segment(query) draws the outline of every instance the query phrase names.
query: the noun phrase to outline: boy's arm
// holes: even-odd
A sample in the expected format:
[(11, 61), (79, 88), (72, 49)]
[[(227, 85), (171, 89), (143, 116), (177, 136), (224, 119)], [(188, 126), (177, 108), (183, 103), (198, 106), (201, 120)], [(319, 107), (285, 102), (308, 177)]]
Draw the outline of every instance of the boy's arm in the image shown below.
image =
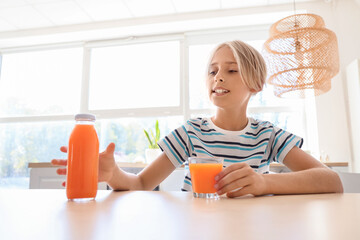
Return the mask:
[(124, 172), (120, 168), (116, 166), (114, 170), (113, 175), (107, 182), (110, 187), (114, 190), (153, 190), (157, 186), (168, 176), (175, 170), (175, 167), (164, 153), (163, 153), (149, 165), (145, 168), (137, 175)]
[(268, 174), (264, 175), (266, 182), (266, 194), (279, 194), (312, 193), (326, 193), (334, 192), (339, 193), (343, 192), (342, 182), (336, 172), (333, 171), (304, 151), (297, 147), (293, 147), (286, 156), (282, 163), (294, 172), (287, 173), (275, 174)]

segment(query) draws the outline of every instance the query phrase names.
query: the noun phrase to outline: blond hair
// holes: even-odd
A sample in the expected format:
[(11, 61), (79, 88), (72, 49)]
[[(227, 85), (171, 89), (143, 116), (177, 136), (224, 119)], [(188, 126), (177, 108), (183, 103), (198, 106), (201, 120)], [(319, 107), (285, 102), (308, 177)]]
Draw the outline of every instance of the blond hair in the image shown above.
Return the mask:
[(267, 72), (266, 68), (266, 64), (261, 54), (254, 48), (248, 44), (239, 40), (225, 42), (217, 46), (213, 51), (209, 59), (208, 68), (208, 73), (209, 71), (210, 65), (215, 53), (221, 48), (227, 45), (231, 50), (237, 63), (239, 71), (240, 76), (245, 85), (250, 89), (258, 92), (262, 90), (266, 80), (266, 76)]

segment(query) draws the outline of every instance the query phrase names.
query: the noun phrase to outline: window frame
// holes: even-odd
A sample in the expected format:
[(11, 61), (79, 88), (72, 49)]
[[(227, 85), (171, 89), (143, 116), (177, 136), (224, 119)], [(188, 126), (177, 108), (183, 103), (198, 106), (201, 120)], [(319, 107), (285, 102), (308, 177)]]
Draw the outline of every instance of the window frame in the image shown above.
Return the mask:
[[(16, 48), (2, 49), (2, 54), (31, 51), (50, 50), (77, 47), (83, 47), (83, 55), (80, 106), (79, 112), (87, 112), (95, 114), (99, 120), (104, 119), (114, 119), (126, 117), (132, 117), (139, 118), (144, 117), (183, 116), (185, 122), (193, 114), (211, 114), (215, 111), (212, 109), (190, 109), (190, 102), (189, 95), (190, 91), (189, 64), (189, 46), (199, 44), (206, 44), (213, 43), (217, 41), (225, 41), (235, 37), (246, 41), (264, 39), (268, 38), (268, 31), (270, 24), (265, 25), (251, 26), (246, 26), (234, 28), (228, 28), (199, 31), (192, 31), (170, 34), (165, 34), (149, 36), (140, 36), (107, 40), (103, 40), (80, 42), (57, 44), (50, 44)], [(163, 41), (175, 41), (179, 41), (180, 50), (180, 57), (179, 106), (175, 107), (162, 107), (142, 108), (120, 109), (93, 110), (89, 110), (89, 95), (90, 73), (91, 51), (95, 48), (142, 43), (147, 43)], [(319, 147), (318, 140), (317, 131), (313, 131), (318, 127), (309, 127), (316, 117), (316, 111), (314, 102), (307, 100), (302, 103), (301, 109), (303, 118), (303, 125), (305, 134), (304, 138), (308, 141), (307, 148), (313, 152), (317, 152)], [(0, 117), (0, 123), (12, 123), (73, 120), (73, 115), (43, 115), (37, 116)], [(254, 107), (248, 106), (248, 113), (271, 112), (287, 112), (298, 111), (299, 107), (285, 106), (273, 107), (275, 106)]]

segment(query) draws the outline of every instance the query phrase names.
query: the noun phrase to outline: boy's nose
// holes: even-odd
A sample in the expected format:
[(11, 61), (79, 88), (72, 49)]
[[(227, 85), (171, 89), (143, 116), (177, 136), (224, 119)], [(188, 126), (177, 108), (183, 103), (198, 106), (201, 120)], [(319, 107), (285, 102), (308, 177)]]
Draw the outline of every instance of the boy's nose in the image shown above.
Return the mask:
[(216, 75), (214, 77), (215, 82), (221, 81), (219, 82), (224, 82), (224, 79), (220, 71), (218, 71)]
[(215, 76), (214, 78), (215, 82), (221, 81), (219, 82), (224, 82), (224, 79), (221, 77), (219, 77)]

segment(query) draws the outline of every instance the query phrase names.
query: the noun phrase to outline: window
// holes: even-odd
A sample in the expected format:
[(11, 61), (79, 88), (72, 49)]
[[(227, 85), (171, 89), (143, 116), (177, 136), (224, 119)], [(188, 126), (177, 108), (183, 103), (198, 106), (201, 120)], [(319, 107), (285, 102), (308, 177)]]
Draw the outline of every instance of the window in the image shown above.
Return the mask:
[(99, 121), (99, 126), (101, 135), (99, 136), (100, 144), (100, 149), (105, 149), (110, 142), (115, 142), (115, 159), (119, 162), (145, 162), (144, 150), (148, 148), (148, 142), (144, 134), (143, 129), (147, 130), (151, 128), (154, 129), (155, 122), (158, 120), (161, 134), (161, 136), (165, 136), (183, 123), (183, 116), (170, 116), (166, 117), (158, 117), (134, 118), (106, 119)]
[(208, 96), (206, 90), (205, 82), (206, 72), (206, 68), (211, 51), (217, 44), (202, 44), (200, 45), (195, 45), (189, 46), (189, 81), (190, 109), (206, 109), (213, 108), (209, 100), (208, 101)]
[(69, 134), (72, 127), (72, 122), (66, 121), (64, 117), (59, 117), (59, 121), (49, 122), (47, 116), (55, 117), (67, 114), (73, 114), (79, 111), (80, 105), (81, 80), (83, 48), (66, 48), (64, 49), (43, 50), (4, 54), (2, 58), (0, 85), (0, 137), (1, 141), (0, 150), (0, 187), (14, 187), (28, 188), (28, 170), (27, 166), (29, 162), (48, 162), (53, 158), (63, 158), (64, 154), (59, 151), (59, 147), (67, 144)]
[(15, 187), (24, 188), (28, 188), (29, 184), (28, 180), (29, 172), (27, 167), (29, 162), (48, 162), (55, 158), (63, 158), (67, 155), (59, 151), (60, 146), (67, 145), (68, 139), (73, 125), (73, 121), (56, 121), (54, 122), (44, 122), (10, 123), (0, 124), (0, 137), (1, 141), (0, 150), (0, 188), (11, 188)]
[[(145, 149), (149, 146), (142, 129), (153, 128), (156, 120), (160, 121), (161, 137), (166, 136), (170, 131), (178, 127), (189, 117), (209, 116), (214, 111), (205, 92), (205, 70), (210, 52), (216, 44), (231, 39), (242, 39), (261, 51), (262, 44), (267, 35), (267, 28), (253, 31), (239, 29), (235, 31), (196, 33), (173, 36), (141, 37), (123, 42), (120, 40), (86, 43), (80, 47), (58, 47), (26, 51), (5, 53), (2, 57), (0, 84), (0, 138), (2, 143), (0, 147), (0, 188), (7, 187), (28, 188), (29, 173), (27, 167), (28, 162), (48, 162), (53, 158), (66, 158), (66, 154), (59, 152), (59, 146), (66, 145), (74, 123), (73, 116), (79, 112), (91, 112), (97, 116), (96, 128), (99, 136), (101, 152), (111, 142), (116, 142), (115, 157), (117, 161), (130, 162), (144, 162)], [(315, 114), (313, 100), (284, 100), (273, 96), (271, 86), (267, 86), (264, 90), (253, 97), (249, 104), (249, 113), (252, 117), (270, 121), (287, 130), (305, 138), (304, 148), (316, 147), (316, 136), (308, 134), (309, 130), (314, 131), (308, 124)]]
[(0, 84), (0, 117), (26, 116), (57, 114), (72, 114), (78, 110), (80, 105), (80, 96), (82, 60), (82, 48), (70, 48), (68, 49), (63, 49), (6, 54), (2, 55), (2, 60)]
[(111, 47), (97, 48), (92, 49), (91, 54), (90, 81), (90, 100), (89, 107), (91, 110), (100, 109), (116, 109), (179, 106), (180, 102), (179, 86), (180, 84), (179, 45), (179, 41), (170, 41), (166, 42), (143, 43)]

